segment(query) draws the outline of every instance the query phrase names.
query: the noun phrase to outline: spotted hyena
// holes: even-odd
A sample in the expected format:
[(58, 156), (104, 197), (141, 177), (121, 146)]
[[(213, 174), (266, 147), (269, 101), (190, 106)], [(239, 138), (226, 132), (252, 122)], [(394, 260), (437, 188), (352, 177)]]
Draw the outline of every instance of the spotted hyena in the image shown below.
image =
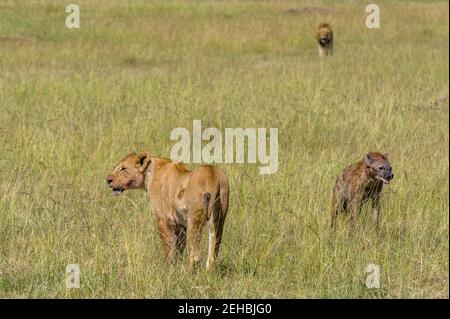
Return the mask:
[(372, 207), (372, 220), (378, 227), (380, 210), (380, 197), (384, 183), (388, 185), (394, 176), (388, 159), (388, 155), (375, 152), (370, 152), (365, 155), (363, 159), (347, 167), (341, 172), (337, 178), (333, 189), (332, 204), (332, 227), (335, 228), (336, 218), (339, 212), (344, 211), (348, 211), (353, 225), (355, 224), (356, 216), (363, 203), (370, 200)]

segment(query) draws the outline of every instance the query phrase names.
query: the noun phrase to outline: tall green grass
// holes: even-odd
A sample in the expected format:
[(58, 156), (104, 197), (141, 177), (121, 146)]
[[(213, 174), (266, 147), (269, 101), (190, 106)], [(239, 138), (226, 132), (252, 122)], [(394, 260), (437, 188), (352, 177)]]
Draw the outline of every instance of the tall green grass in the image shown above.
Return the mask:
[[(364, 26), (365, 4), (358, 2), (304, 1), (77, 1), (81, 10), (81, 28), (73, 31), (64, 27), (66, 1), (6, 1), (0, 3), (0, 297), (123, 297), (172, 298), (176, 297), (399, 298), (448, 298), (449, 173), (448, 78), (448, 2), (377, 1), (381, 8), (381, 29), (371, 31)], [(148, 150), (152, 155), (168, 156), (172, 143), (169, 132), (176, 127), (191, 128), (193, 119), (201, 119), (203, 127), (275, 127), (279, 129), (279, 170), (273, 175), (259, 176), (257, 164), (221, 164), (231, 183), (230, 207), (218, 267), (213, 273), (188, 271), (186, 259), (173, 268), (164, 263), (146, 192), (129, 192), (115, 198), (106, 186), (105, 177), (115, 162), (129, 151)], [(336, 234), (330, 233), (331, 188), (339, 171), (372, 150), (390, 153), (395, 179), (383, 192), (381, 231), (375, 232), (370, 222), (368, 208), (358, 218), (358, 228), (351, 234), (345, 215), (340, 216)], [(328, 20), (335, 28), (335, 56), (320, 63), (313, 35), (317, 24)], [(65, 288), (65, 267), (74, 262), (81, 268), (81, 289)], [(367, 289), (365, 267), (372, 262), (381, 267), (381, 289)], [(305, 7), (328, 8), (329, 13), (310, 13)]]

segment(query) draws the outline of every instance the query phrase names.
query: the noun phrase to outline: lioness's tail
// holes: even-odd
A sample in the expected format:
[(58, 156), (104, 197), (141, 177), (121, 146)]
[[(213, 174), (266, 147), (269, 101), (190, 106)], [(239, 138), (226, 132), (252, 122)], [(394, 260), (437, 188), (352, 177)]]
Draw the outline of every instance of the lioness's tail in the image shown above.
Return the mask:
[(208, 211), (209, 204), (211, 197), (211, 193), (207, 192), (205, 192), (204, 195), (204, 212), (208, 220), (209, 218), (209, 209)]
[(212, 206), (210, 209), (211, 194), (210, 192), (206, 192), (205, 191), (203, 200), (204, 208), (204, 212), (208, 221), (212, 213), (216, 211), (220, 213), (222, 209), (221, 205), (221, 201), (220, 184), (218, 184), (216, 193), (214, 197), (214, 201)]

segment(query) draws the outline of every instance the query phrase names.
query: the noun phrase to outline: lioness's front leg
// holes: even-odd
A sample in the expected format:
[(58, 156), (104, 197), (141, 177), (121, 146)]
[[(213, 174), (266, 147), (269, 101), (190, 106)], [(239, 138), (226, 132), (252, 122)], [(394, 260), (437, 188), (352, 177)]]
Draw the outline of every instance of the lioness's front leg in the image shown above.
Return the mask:
[(157, 218), (157, 227), (159, 235), (162, 241), (165, 254), (166, 260), (171, 262), (175, 262), (177, 258), (177, 238), (176, 227), (172, 225), (168, 219), (164, 218)]
[(177, 251), (177, 257), (183, 256), (181, 255), (183, 254), (186, 244), (186, 238), (187, 226), (183, 224), (180, 224), (176, 226), (176, 233), (177, 239), (176, 243)]

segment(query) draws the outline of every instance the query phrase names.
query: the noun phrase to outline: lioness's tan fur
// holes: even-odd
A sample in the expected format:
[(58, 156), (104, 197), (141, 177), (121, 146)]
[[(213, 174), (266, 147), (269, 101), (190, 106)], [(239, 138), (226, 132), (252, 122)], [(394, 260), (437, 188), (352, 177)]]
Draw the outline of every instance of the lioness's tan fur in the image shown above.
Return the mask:
[(183, 164), (174, 162), (168, 159), (153, 157), (144, 152), (139, 154), (129, 154), (117, 164), (113, 171), (107, 178), (108, 184), (116, 191), (123, 191), (127, 189), (145, 189), (148, 193), (159, 234), (164, 246), (165, 255), (170, 261), (175, 261), (185, 248), (186, 238), (190, 257), (190, 263), (193, 267), (200, 259), (200, 245), (202, 229), (207, 225), (209, 236), (208, 256), (206, 265), (207, 269), (211, 269), (218, 254), (222, 238), (224, 224), (228, 208), (229, 184), (226, 175), (217, 167), (202, 165), (191, 171)]

